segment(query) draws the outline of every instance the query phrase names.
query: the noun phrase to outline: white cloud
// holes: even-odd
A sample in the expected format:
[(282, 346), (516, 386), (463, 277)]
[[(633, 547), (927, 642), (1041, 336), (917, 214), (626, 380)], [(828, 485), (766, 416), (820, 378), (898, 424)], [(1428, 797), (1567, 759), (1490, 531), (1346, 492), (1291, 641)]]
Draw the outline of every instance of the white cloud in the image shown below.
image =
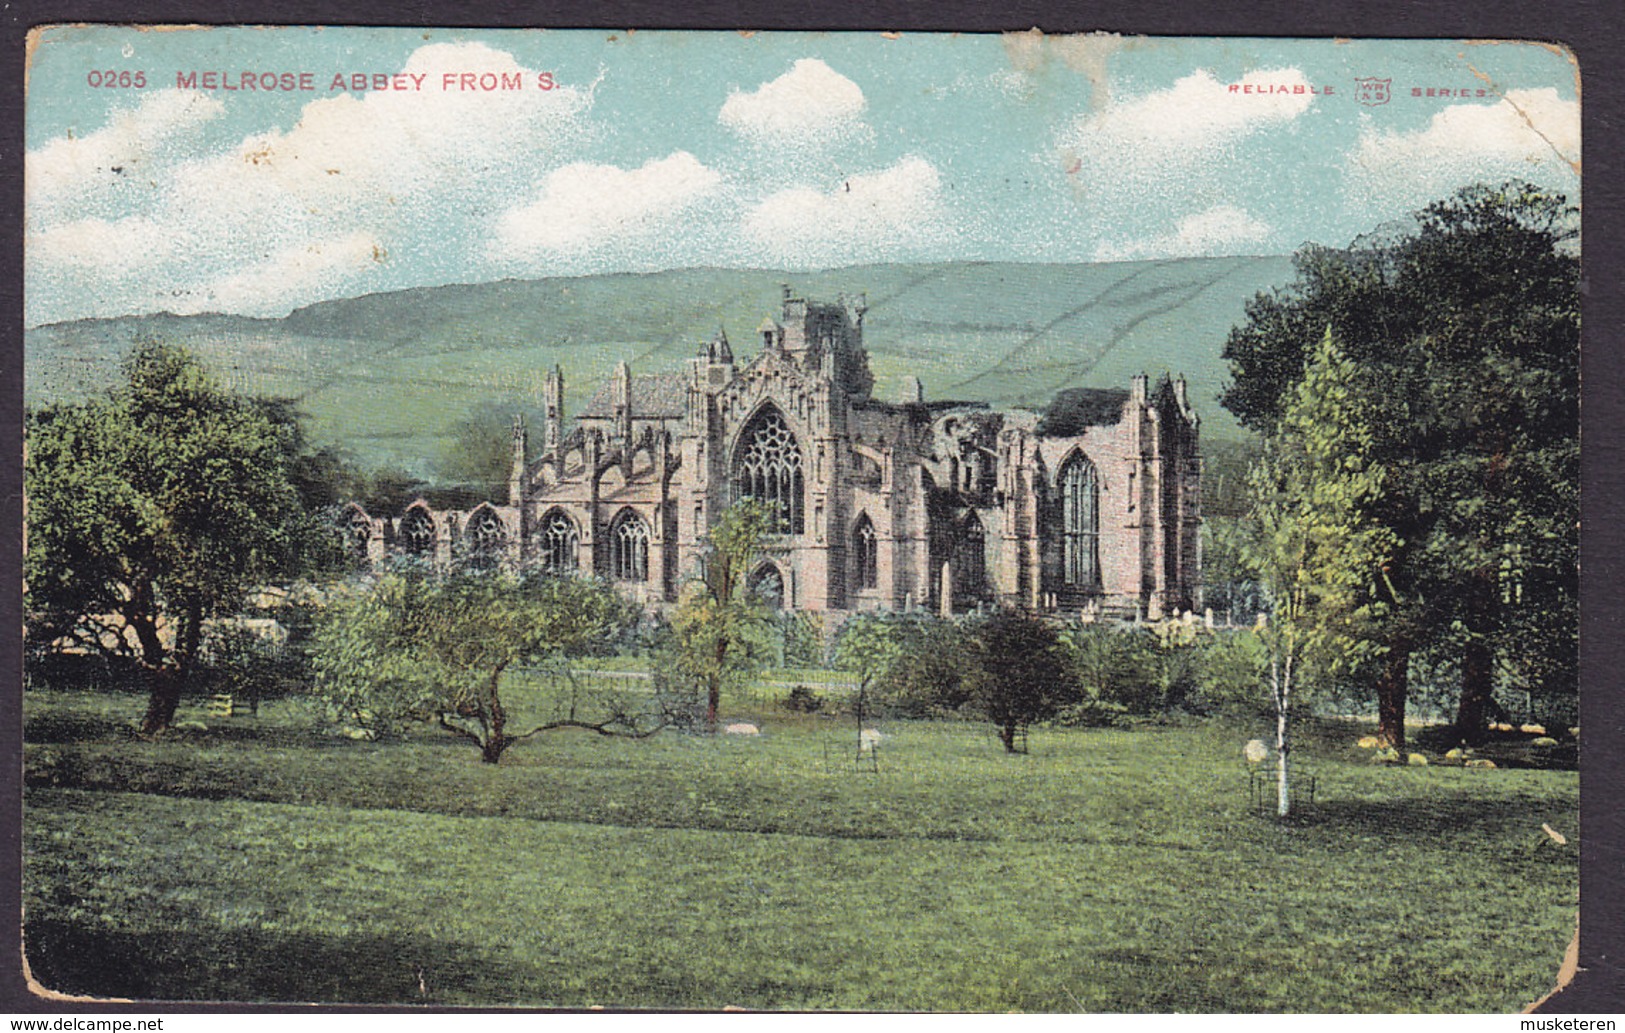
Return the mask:
[(803, 265), (834, 264), (878, 257), (896, 257), (899, 251), (938, 238), (942, 233), (941, 179), (935, 167), (920, 157), (910, 156), (874, 174), (851, 176), (828, 192), (799, 186), (772, 194), (746, 214), (743, 230), (748, 241), (770, 260)]
[(1182, 218), (1171, 232), (1147, 239), (1115, 241), (1103, 244), (1096, 250), (1095, 261), (1115, 261), (1246, 254), (1257, 254), (1256, 247), (1268, 239), (1272, 231), (1270, 227), (1242, 210), (1230, 205), (1219, 205), (1205, 211)]
[(58, 223), (27, 237), (26, 244), (29, 261), (78, 271), (91, 276), (110, 273), (127, 274), (143, 267), (175, 257), (183, 242), (173, 227), (163, 225), (145, 216), (136, 215), (114, 220), (90, 218)]
[(25, 156), (25, 199), (31, 221), (46, 220), (65, 214), (61, 209), (70, 207), (80, 213), (98, 200), (98, 196), (131, 184), (148, 182), (161, 166), (174, 160), (177, 145), (201, 126), (225, 113), (224, 104), (210, 94), (169, 89), (145, 94), (137, 105), (113, 112), (106, 125), (83, 136), (66, 135), (54, 138)]
[[(360, 270), (371, 250), (428, 252), (466, 278), (478, 225), (509, 201), (515, 184), (558, 162), (557, 154), (586, 135), (590, 93), (573, 87), (537, 90), (537, 73), (518, 64), (511, 54), (477, 43), (429, 44), (412, 53), (401, 69), (405, 83), (421, 82), (421, 90), (344, 92), (309, 102), (292, 128), (255, 133), (224, 149), (200, 155), (191, 144), (203, 122), (220, 114), (220, 101), (201, 93), (161, 92), (81, 140), (54, 139), (30, 155), (28, 322), (122, 313), (204, 308), (274, 314), (315, 299), (313, 284), (331, 282), (341, 269)], [(70, 190), (75, 172), (162, 145), (169, 162), (139, 198), (123, 198), (116, 217), (43, 203), (41, 190)], [(519, 85), (518, 90), (444, 90), (444, 73), (483, 72)]]
[(776, 142), (797, 140), (818, 142), (865, 131), (860, 117), (868, 104), (859, 86), (818, 59), (804, 58), (796, 61), (788, 72), (750, 92), (734, 90), (723, 104), (718, 119), (720, 123), (748, 137)]
[(1497, 102), (1453, 104), (1434, 114), (1425, 128), (1410, 133), (1386, 131), (1367, 125), (1351, 155), (1347, 169), (1351, 199), (1359, 202), (1386, 197), (1409, 208), (1472, 182), (1522, 178), (1568, 187), (1577, 184), (1581, 127), (1578, 101), (1562, 101), (1553, 87), (1533, 90), (1510, 90)]
[(388, 258), (385, 250), (374, 236), (360, 230), (343, 236), (289, 248), (260, 263), (220, 279), (171, 309), (178, 314), (218, 311), (264, 316), (282, 314), (289, 304), (307, 303), (344, 294), (363, 275)]
[(574, 163), (551, 172), (543, 182), (539, 196), (533, 202), (506, 212), (499, 220), (495, 252), (534, 256), (546, 253), (577, 253), (615, 247), (630, 237), (645, 235), (666, 224), (721, 183), (722, 176), (685, 151), (678, 151), (663, 159), (653, 160), (631, 171), (610, 165)]
[[(1085, 158), (1098, 159), (1121, 171), (1154, 172), (1161, 168), (1182, 168), (1210, 159), (1213, 152), (1264, 128), (1279, 128), (1307, 112), (1315, 100), (1304, 73), (1295, 68), (1255, 71), (1237, 81), (1235, 91), (1203, 69), (1177, 80), (1171, 87), (1121, 103), (1113, 103), (1096, 113), (1078, 119), (1061, 134), (1060, 147), (1070, 166)], [(1249, 89), (1273, 88), (1271, 92), (1245, 92)]]

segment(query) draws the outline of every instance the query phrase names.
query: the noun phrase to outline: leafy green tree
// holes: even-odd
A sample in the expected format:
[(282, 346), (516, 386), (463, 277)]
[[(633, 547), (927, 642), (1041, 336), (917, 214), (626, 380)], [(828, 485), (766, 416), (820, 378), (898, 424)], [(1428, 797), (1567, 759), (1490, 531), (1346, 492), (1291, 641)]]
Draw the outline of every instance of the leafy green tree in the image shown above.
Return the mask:
[(450, 427), (449, 439), (435, 465), (435, 472), (441, 479), (469, 488), (479, 501), (506, 502), (512, 458), (512, 428), (515, 412), (522, 414), (530, 426), (543, 426), (543, 414), (515, 399), (509, 404), (492, 402), (478, 406)]
[(1079, 697), (1072, 712), (1062, 716), (1069, 724), (1109, 724), (1122, 714), (1149, 715), (1157, 706), (1162, 691), (1156, 676), (1158, 666), (1150, 636), (1104, 623), (1070, 625), (1057, 633), (1070, 666)]
[[(365, 477), (365, 494), (355, 497), (369, 513), (394, 516), (403, 513), (406, 507), (429, 490), (428, 483), (398, 467), (375, 470)], [(467, 505), (452, 506), (452, 508), (470, 508), (478, 502), (474, 501)]]
[(842, 626), (833, 657), (833, 666), (858, 676), (859, 688), (854, 704), (860, 725), (871, 706), (871, 693), (875, 684), (886, 682), (907, 655), (913, 628), (908, 615), (892, 613), (860, 613), (852, 616)]
[(1387, 472), (1372, 456), (1377, 440), (1376, 386), (1363, 369), (1342, 355), (1330, 331), (1326, 332), (1252, 474), (1255, 538), (1249, 556), (1273, 603), (1270, 621), (1261, 633), (1269, 658), (1269, 684), (1277, 721), (1277, 813), (1284, 818), (1290, 812), (1291, 713), (1307, 666), (1329, 677), (1382, 651), (1380, 625), (1394, 597), (1383, 573), (1400, 543), (1395, 533), (1375, 516), (1374, 507), (1383, 497)]
[(1258, 441), (1228, 442), (1221, 439), (1203, 442), (1201, 546), (1203, 594), (1206, 606), (1228, 620), (1250, 621), (1261, 608), (1256, 586), (1242, 557), (1243, 543), (1249, 532), (1244, 525), (1250, 517), (1249, 474), (1260, 447)]
[(1076, 686), (1056, 632), (1042, 619), (1020, 609), (999, 609), (978, 627), (976, 637), (980, 648), (982, 675), (977, 684), (976, 705), (986, 718), (994, 724), (1006, 752), (1017, 752), (1017, 731), (1031, 722), (1051, 716), (1061, 704), (1076, 698)]
[(545, 731), (575, 727), (603, 734), (642, 738), (665, 727), (669, 716), (648, 696), (598, 697), (584, 705), (574, 699), (564, 714), (513, 733), (503, 694), (503, 675), (516, 665), (555, 663), (610, 648), (637, 619), (636, 609), (609, 586), (591, 579), (477, 570), (437, 572), (405, 564), (330, 606), (317, 630), (313, 649), (318, 685), (343, 713), (367, 727), (384, 728), (410, 720), (431, 721), (480, 747), (482, 761), (496, 765), (510, 746)]
[(762, 600), (749, 590), (748, 580), (752, 565), (760, 558), (762, 544), (775, 524), (771, 508), (748, 498), (728, 507), (706, 537), (700, 575), (683, 586), (678, 605), (672, 613), (668, 650), (670, 664), (677, 673), (704, 688), (706, 697), (706, 727), (715, 731), (723, 688), (745, 684), (762, 666), (772, 647), (772, 616)]
[(237, 610), (246, 588), (298, 572), (327, 537), (303, 508), (289, 473), (302, 443), (296, 417), (288, 407), (222, 390), (189, 353), (151, 340), (137, 346), (125, 362), (125, 384), (85, 404), (49, 406), (28, 416), (25, 427), (25, 490), (28, 502), (25, 578), (32, 635), (52, 638), (71, 633), (87, 646), (131, 653), (147, 673), (151, 691), (142, 729), (153, 734), (169, 727), (198, 657), (205, 621)]
[(1474, 742), (1483, 735), (1498, 659), (1548, 658), (1547, 670), (1573, 675), (1578, 633), (1579, 262), (1569, 243), (1574, 211), (1559, 199), (1527, 188), (1473, 191), (1426, 211), (1403, 273), (1428, 314), (1414, 343), (1438, 398), (1435, 406), (1422, 413), (1413, 445), (1422, 456), (1415, 469), (1416, 494), (1435, 516), (1417, 550), (1433, 610), (1431, 623), (1460, 644), (1461, 683), (1456, 726), (1460, 738)]
[(301, 451), (290, 465), (289, 477), (306, 509), (312, 512), (332, 511), (349, 502), (365, 500), (368, 491), (367, 478), (358, 468), (352, 455), (345, 448), (329, 444), (314, 449)]
[(1255, 298), (1225, 347), (1235, 381), (1222, 400), (1245, 425), (1266, 434), (1274, 431), (1309, 364), (1312, 344), (1329, 325), (1348, 358), (1380, 379), (1372, 454), (1388, 471), (1383, 494), (1371, 510), (1401, 541), (1386, 573), (1397, 600), (1384, 619), (1385, 651), (1375, 671), (1381, 738), (1401, 744), (1410, 657), (1417, 649), (1446, 646), (1459, 652), (1462, 680), (1456, 724), (1461, 737), (1480, 736), (1496, 673), (1517, 657), (1544, 656), (1543, 669), (1572, 673), (1577, 633), (1578, 465), (1578, 260), (1573, 245), (1576, 213), (1561, 196), (1513, 183), (1470, 187), (1419, 212), (1412, 228), (1358, 241), (1346, 251), (1311, 246), (1298, 255), (1298, 280), (1284, 291)]
[(852, 616), (842, 627), (833, 658), (836, 667), (860, 675), (859, 707), (863, 711), (877, 710), (906, 717), (929, 717), (958, 711), (974, 700), (982, 671), (976, 638), (964, 625), (921, 611), (906, 613), (865, 613)]

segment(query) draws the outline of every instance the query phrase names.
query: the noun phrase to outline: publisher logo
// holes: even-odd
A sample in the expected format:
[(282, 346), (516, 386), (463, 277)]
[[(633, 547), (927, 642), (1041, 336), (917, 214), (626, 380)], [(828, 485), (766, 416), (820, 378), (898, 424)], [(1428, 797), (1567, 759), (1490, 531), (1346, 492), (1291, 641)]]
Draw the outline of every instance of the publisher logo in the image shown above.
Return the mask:
[(1390, 87), (1393, 80), (1368, 77), (1355, 79), (1356, 91), (1356, 96), (1360, 103), (1367, 106), (1380, 106), (1388, 103), (1390, 99)]

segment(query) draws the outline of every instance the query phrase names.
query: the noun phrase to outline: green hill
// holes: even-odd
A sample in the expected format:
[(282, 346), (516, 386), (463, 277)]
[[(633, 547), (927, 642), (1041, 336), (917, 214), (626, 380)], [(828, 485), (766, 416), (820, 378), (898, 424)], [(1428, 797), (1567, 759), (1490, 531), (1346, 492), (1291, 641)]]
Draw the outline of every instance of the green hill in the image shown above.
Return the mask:
[(450, 446), (455, 422), (492, 407), (535, 410), (546, 370), (558, 362), (565, 370), (568, 406), (579, 406), (619, 359), (644, 373), (677, 366), (721, 325), (742, 358), (754, 351), (754, 327), (776, 311), (782, 282), (813, 299), (868, 292), (866, 336), (880, 396), (891, 397), (901, 376), (918, 376), (929, 396), (1039, 406), (1064, 387), (1123, 385), (1134, 372), (1184, 372), (1208, 435), (1233, 439), (1240, 431), (1216, 401), (1227, 375), (1219, 353), (1250, 296), (1292, 280), (1290, 257), (1241, 257), (1082, 265), (993, 263), (862, 266), (816, 272), (698, 269), (422, 288), (315, 304), (280, 319), (161, 315), (55, 324), (26, 331), (24, 396), (29, 404), (80, 397), (116, 382), (119, 360), (133, 341), (147, 334), (187, 345), (238, 388), (296, 399), (310, 416), (313, 439), (344, 444), (367, 465), (395, 464), (426, 476)]

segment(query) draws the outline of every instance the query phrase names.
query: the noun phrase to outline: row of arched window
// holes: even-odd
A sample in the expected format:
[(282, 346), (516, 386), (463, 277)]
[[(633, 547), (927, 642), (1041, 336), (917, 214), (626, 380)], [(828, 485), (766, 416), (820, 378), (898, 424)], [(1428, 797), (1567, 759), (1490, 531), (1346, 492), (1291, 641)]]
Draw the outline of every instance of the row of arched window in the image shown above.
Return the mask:
[[(755, 416), (742, 436), (733, 479), (734, 498), (754, 498), (766, 504), (772, 512), (777, 533), (805, 534), (805, 479), (799, 445), (783, 414), (769, 405)], [(622, 580), (643, 580), (647, 578), (648, 528), (643, 519), (629, 509), (621, 511), (611, 528), (614, 576)], [(574, 569), (574, 553), (579, 540), (573, 521), (561, 511), (553, 509), (545, 519), (539, 532), (544, 559), (551, 569)], [(463, 537), (471, 554), (499, 553), (506, 544), (507, 533), (498, 515), (484, 507), (472, 515)], [(413, 506), (401, 520), (398, 537), (400, 550), (410, 555), (432, 553), (437, 535), (432, 517), (422, 506)], [(366, 515), (356, 510), (346, 524), (347, 534), (364, 549), (371, 525)]]
[[(497, 557), (506, 546), (507, 532), (499, 516), (490, 509), (482, 508), (471, 515), (463, 535), (464, 548), (471, 557)], [(414, 506), (401, 518), (397, 538), (399, 550), (406, 555), (427, 555), (433, 552), (437, 535), (433, 519), (427, 510), (420, 506)]]
[[(1088, 588), (1096, 583), (1098, 544), (1098, 503), (1097, 482), (1092, 464), (1084, 460), (1067, 465), (1061, 476), (1062, 582), (1070, 588)], [(649, 575), (649, 526), (643, 518), (630, 508), (622, 510), (609, 525), (609, 575), (620, 582), (645, 582)], [(955, 591), (969, 596), (979, 593), (986, 587), (985, 532), (974, 512), (955, 528), (952, 553)], [(537, 530), (538, 558), (545, 569), (563, 574), (578, 569), (580, 536), (575, 521), (560, 509), (548, 511)], [(862, 513), (854, 526), (851, 541), (855, 590), (866, 590), (878, 587), (879, 537), (870, 518)], [(488, 508), (471, 515), (464, 539), (470, 560), (494, 562), (506, 547), (507, 535), (499, 517)], [(413, 507), (401, 521), (399, 539), (401, 551), (412, 556), (432, 553), (436, 536), (432, 518), (422, 507)], [(353, 513), (347, 528), (358, 547), (364, 550), (369, 529), (364, 514)]]
[[(649, 530), (647, 522), (632, 509), (623, 509), (612, 522), (609, 531), (610, 556), (609, 571), (615, 580), (641, 582), (649, 579)], [(580, 536), (575, 521), (560, 509), (553, 509), (545, 515), (535, 534), (539, 560), (546, 570), (562, 573), (578, 570)], [(472, 563), (494, 562), (506, 551), (508, 536), (501, 520), (492, 510), (481, 508), (470, 517), (463, 536), (465, 554)], [(437, 530), (427, 509), (413, 506), (401, 520), (397, 539), (400, 553), (425, 557), (434, 551)], [(348, 527), (353, 542), (364, 552), (368, 527), (362, 526), (365, 516), (356, 512)]]
[[(612, 521), (608, 531), (609, 555), (608, 573), (616, 581), (643, 582), (649, 579), (649, 551), (650, 533), (648, 523), (632, 509), (622, 509)], [(545, 569), (559, 574), (578, 570), (579, 534), (575, 522), (562, 511), (554, 509), (545, 516), (538, 531), (539, 557)]]

